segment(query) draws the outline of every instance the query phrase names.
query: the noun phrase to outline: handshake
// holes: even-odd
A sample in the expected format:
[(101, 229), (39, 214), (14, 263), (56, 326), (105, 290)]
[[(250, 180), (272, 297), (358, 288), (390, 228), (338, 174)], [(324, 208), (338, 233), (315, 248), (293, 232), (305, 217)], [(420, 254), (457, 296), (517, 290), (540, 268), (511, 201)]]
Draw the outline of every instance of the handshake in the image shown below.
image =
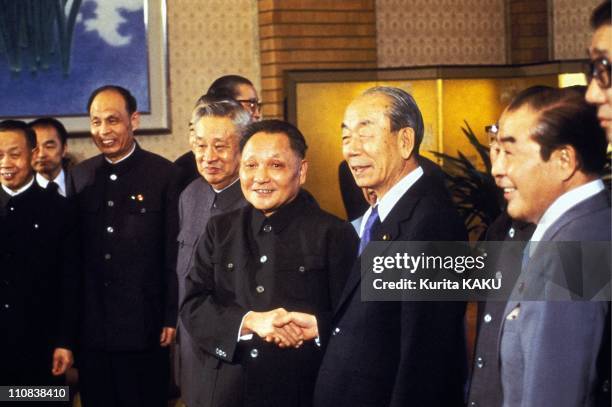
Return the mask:
[(290, 347), (299, 348), (305, 341), (313, 339), (319, 336), (317, 322), (315, 315), (297, 312), (289, 312), (283, 308), (278, 308), (273, 310), (265, 312), (256, 312), (252, 311), (248, 312), (244, 318), (240, 335), (256, 334), (267, 342), (275, 342), (280, 348)]

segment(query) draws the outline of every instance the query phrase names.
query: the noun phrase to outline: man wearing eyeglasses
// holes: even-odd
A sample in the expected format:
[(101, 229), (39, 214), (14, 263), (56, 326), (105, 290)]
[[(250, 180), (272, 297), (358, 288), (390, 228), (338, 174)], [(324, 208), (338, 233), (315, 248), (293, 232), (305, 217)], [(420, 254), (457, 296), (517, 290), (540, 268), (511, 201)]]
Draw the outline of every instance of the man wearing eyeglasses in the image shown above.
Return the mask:
[(589, 84), (585, 99), (590, 103), (598, 106), (598, 117), (600, 124), (606, 131), (608, 142), (612, 142), (612, 96), (610, 55), (612, 52), (612, 39), (611, 0), (606, 0), (593, 11), (591, 18), (591, 25), (594, 31), (589, 49), (589, 54), (591, 62), (589, 72)]

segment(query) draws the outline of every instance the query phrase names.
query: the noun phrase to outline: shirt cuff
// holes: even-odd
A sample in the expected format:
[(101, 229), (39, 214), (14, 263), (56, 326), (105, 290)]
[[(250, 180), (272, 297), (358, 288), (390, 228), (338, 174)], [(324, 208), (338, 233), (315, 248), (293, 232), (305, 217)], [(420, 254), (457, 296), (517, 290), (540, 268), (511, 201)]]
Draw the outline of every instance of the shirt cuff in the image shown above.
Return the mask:
[(240, 333), (242, 330), (242, 329), (246, 316), (252, 311), (248, 311), (243, 317), (240, 324), (238, 332), (237, 341), (237, 342), (244, 341), (252, 340), (253, 336), (253, 334), (252, 333), (243, 335), (241, 337)]

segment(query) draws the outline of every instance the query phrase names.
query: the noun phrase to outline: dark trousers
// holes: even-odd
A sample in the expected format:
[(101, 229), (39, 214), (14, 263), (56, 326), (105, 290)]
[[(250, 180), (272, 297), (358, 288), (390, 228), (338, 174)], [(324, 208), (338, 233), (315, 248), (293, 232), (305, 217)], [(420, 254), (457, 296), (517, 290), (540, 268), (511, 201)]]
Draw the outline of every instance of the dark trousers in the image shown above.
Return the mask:
[(166, 407), (169, 378), (169, 354), (167, 348), (159, 348), (154, 350), (137, 352), (112, 352), (92, 350), (82, 350), (79, 361), (79, 372), (81, 392), (81, 396), (83, 407)]

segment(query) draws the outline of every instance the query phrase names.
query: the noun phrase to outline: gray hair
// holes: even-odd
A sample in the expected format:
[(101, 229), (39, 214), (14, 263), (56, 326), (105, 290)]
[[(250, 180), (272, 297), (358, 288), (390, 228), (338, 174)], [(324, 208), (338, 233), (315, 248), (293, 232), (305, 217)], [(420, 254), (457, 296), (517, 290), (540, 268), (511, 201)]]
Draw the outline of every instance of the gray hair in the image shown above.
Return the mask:
[(251, 116), (242, 106), (240, 103), (230, 99), (220, 99), (206, 96), (202, 96), (198, 100), (192, 112), (190, 127), (192, 135), (196, 124), (204, 117), (225, 117), (231, 119), (236, 128), (241, 139), (246, 128), (252, 121)]
[(391, 105), (386, 113), (390, 120), (391, 130), (394, 132), (406, 127), (413, 128), (415, 135), (415, 152), (418, 153), (420, 145), (423, 139), (424, 133), (424, 125), (422, 115), (413, 97), (407, 92), (399, 88), (383, 86), (379, 86), (368, 89), (361, 96), (380, 94), (387, 96), (391, 102)]

